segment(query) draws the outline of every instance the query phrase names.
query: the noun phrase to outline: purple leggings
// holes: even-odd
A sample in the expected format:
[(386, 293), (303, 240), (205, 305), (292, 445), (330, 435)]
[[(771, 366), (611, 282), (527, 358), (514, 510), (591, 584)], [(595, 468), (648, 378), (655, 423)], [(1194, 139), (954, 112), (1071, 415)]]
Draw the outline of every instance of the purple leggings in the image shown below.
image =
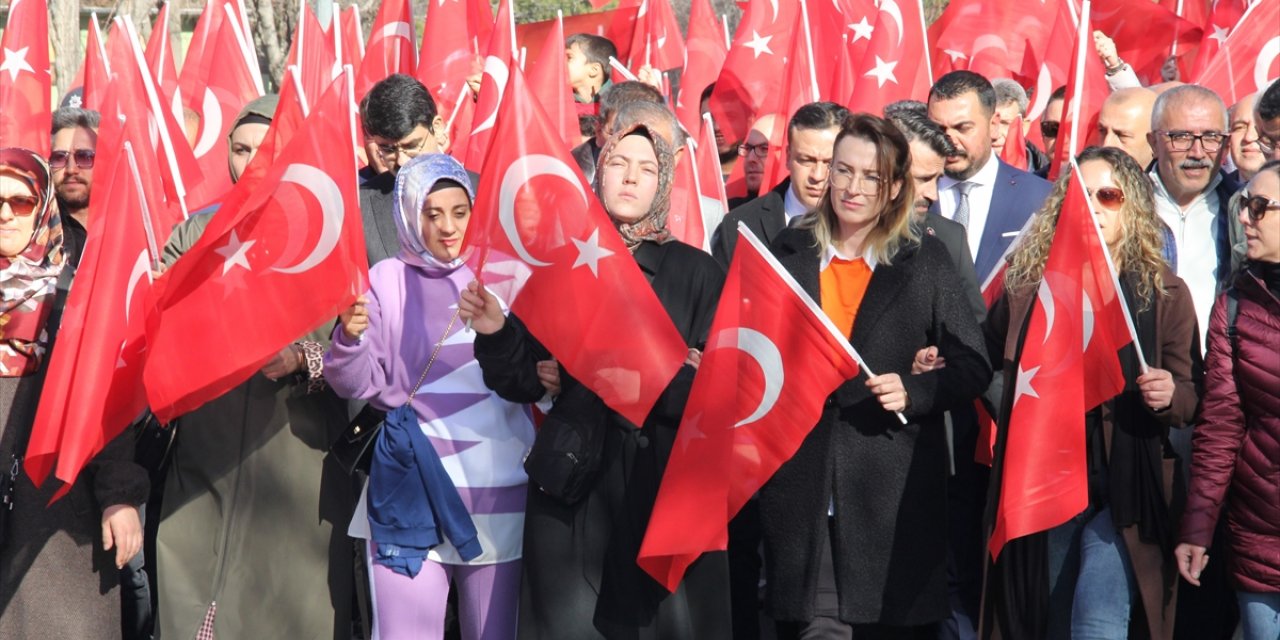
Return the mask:
[[(445, 615), (450, 582), (454, 581), (459, 589), (458, 610), (461, 635), (464, 640), (510, 640), (515, 638), (519, 589), (522, 563), (518, 560), (486, 565), (448, 565), (426, 560), (417, 576), (410, 578), (371, 562), (371, 586), (374, 614), (373, 639), (378, 640), (442, 638), (444, 634)], [(369, 557), (373, 557), (371, 544)]]

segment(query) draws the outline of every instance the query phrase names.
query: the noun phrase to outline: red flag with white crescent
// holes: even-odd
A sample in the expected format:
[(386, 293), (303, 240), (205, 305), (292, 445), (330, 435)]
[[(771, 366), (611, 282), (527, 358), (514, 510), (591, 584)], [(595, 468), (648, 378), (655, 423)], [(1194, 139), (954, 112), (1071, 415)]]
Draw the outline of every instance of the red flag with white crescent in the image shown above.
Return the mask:
[(1241, 18), (1238, 25), (1222, 43), (1219, 51), (1207, 64), (1197, 79), (1197, 83), (1217, 93), (1230, 106), (1249, 94), (1264, 90), (1280, 76), (1280, 33), (1276, 27), (1280, 22), (1280, 0), (1262, 0), (1252, 5)]
[(515, 64), (514, 17), (510, 0), (502, 0), (495, 21), (495, 25), (483, 63), (483, 75), (473, 117), (473, 125), (467, 143), (463, 163), (469, 170), (476, 171), (483, 165), (491, 143), (499, 107)]
[(413, 18), (410, 0), (386, 0), (381, 4), (368, 38), (361, 66), (358, 71), (356, 85), (357, 99), (361, 99), (376, 83), (391, 75), (400, 73), (413, 75), (417, 67), (417, 51), (414, 40)]
[[(190, 411), (248, 379), (283, 348), (335, 317), (367, 288), (367, 261), (357, 191), (352, 82), (344, 78), (313, 106), (309, 116), (262, 178), (241, 180), (219, 208), (198, 241), (157, 282), (157, 291), (148, 299), (153, 309), (146, 326), (149, 349), (144, 376), (149, 404), (163, 422)], [(231, 318), (252, 318), (252, 324), (233, 322)]]
[(15, 0), (9, 5), (8, 18), (0, 43), (0, 147), (18, 147), (25, 148), (47, 158), (50, 152), (51, 108), (51, 88), (48, 9), (45, 0)]
[(841, 384), (859, 374), (858, 359), (852, 347), (812, 299), (745, 226), (740, 226), (741, 234), (699, 366), (636, 562), (669, 591), (675, 591), (687, 568), (704, 552), (725, 549), (728, 541), (727, 523), (797, 450), (819, 420), (827, 397)]
[(712, 116), (722, 131), (733, 140), (744, 140), (752, 123), (763, 114), (779, 112), (784, 97), (785, 57), (791, 48), (791, 39), (796, 36), (796, 17), (799, 12), (799, 3), (774, 0), (750, 0), (744, 13), (712, 94), (709, 106)]
[[(494, 290), (571, 375), (598, 395), (606, 404), (636, 425), (641, 424), (681, 366), (687, 354), (687, 346), (595, 196), (588, 191), (582, 174), (529, 89), (519, 68), (513, 68), (496, 120), (493, 145), (480, 168), (481, 181), (464, 245), (470, 253), (467, 262), (487, 286)], [(618, 340), (617, 329), (628, 326), (627, 340)]]

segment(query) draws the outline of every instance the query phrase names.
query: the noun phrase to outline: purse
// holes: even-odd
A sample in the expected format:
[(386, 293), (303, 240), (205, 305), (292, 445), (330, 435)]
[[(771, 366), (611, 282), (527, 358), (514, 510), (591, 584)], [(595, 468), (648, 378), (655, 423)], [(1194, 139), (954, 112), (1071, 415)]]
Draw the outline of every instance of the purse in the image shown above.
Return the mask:
[(577, 386), (562, 396), (537, 431), (532, 447), (524, 462), (524, 468), (531, 482), (536, 483), (544, 493), (567, 505), (572, 505), (585, 498), (594, 485), (600, 468), (606, 429), (607, 409), (602, 400), (584, 387)]
[[(329, 451), (336, 463), (351, 476), (358, 471), (368, 475), (372, 457), (373, 446), (383, 426), (387, 413), (367, 403), (364, 408), (353, 418), (349, 424), (330, 445)], [(434, 347), (428, 362), (414, 388), (408, 396), (405, 406), (409, 406), (420, 388), (437, 358), (442, 346), (459, 317), (459, 311), (456, 310), (444, 332)]]

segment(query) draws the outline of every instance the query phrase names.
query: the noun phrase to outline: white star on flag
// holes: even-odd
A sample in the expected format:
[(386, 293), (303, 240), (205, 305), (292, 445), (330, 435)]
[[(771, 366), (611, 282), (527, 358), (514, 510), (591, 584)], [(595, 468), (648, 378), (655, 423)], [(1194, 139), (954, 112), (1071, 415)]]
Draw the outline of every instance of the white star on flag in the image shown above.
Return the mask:
[(589, 267), (594, 276), (598, 277), (598, 265), (599, 261), (615, 254), (611, 250), (599, 246), (599, 230), (597, 227), (587, 240), (583, 241), (576, 238), (571, 238), (579, 253), (572, 268), (576, 268), (585, 265)]
[(769, 48), (769, 44), (773, 36), (761, 37), (758, 31), (752, 30), (753, 36), (750, 41), (743, 43), (744, 47), (752, 49), (754, 53), (754, 59), (758, 59), (764, 51), (771, 55), (775, 53)]
[(228, 243), (222, 247), (214, 251), (225, 258), (222, 274), (225, 276), (232, 269), (236, 266), (241, 266), (247, 270), (252, 270), (247, 260), (247, 251), (256, 243), (256, 239), (241, 243), (234, 230), (232, 230)]
[(886, 81), (891, 81), (896, 85), (898, 82), (894, 74), (894, 70), (899, 61), (886, 62), (877, 55), (875, 57), (876, 63), (874, 68), (864, 75), (877, 78), (878, 88), (882, 88)]
[(962, 52), (956, 50), (948, 49), (943, 52), (950, 57), (953, 64), (958, 60), (967, 59), (967, 55)]
[(34, 74), (35, 72), (26, 59), (29, 47), (24, 47), (15, 51), (7, 48), (4, 49), (4, 58), (2, 63), (0, 63), (0, 72), (9, 72), (11, 81), (16, 81), (18, 74), (24, 71), (29, 72)]
[(1220, 27), (1216, 25), (1212, 25), (1213, 29), (1213, 33), (1209, 37), (1217, 41), (1219, 47), (1221, 47), (1228, 36), (1230, 31), (1228, 28)]
[(1031, 384), (1034, 377), (1041, 367), (1037, 366), (1027, 370), (1023, 370), (1019, 365), (1016, 381), (1015, 397), (1013, 402), (1014, 406), (1023, 395), (1039, 398), (1038, 394)]
[(864, 15), (858, 23), (854, 23), (847, 25), (850, 30), (854, 31), (854, 36), (852, 42), (856, 42), (860, 39), (865, 39), (870, 40), (874, 31), (874, 27), (868, 21)]

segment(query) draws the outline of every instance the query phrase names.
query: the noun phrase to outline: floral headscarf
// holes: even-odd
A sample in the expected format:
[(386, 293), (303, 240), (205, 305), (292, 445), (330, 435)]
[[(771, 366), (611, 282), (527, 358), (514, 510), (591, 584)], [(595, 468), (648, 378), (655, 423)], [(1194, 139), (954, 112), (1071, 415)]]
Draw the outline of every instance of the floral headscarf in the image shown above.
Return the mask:
[(40, 202), (33, 214), (33, 232), (24, 251), (13, 258), (0, 257), (0, 377), (18, 377), (37, 372), (47, 351), (48, 333), (45, 326), (56, 296), (56, 285), (65, 262), (60, 216), (53, 202), (53, 189), (49, 167), (44, 159), (32, 151), (19, 148), (0, 148), (0, 173), (20, 180), (29, 185)]
[(401, 249), (396, 257), (407, 264), (434, 271), (441, 270), (452, 271), (464, 262), (462, 256), (447, 264), (434, 257), (424, 244), (421, 212), (427, 197), (438, 181), (447, 180), (455, 182), (465, 190), (470, 201), (474, 203), (475, 195), (471, 180), (463, 166), (450, 156), (440, 153), (431, 153), (414, 157), (397, 172), (394, 190), (394, 215)]
[(619, 142), (628, 135), (637, 134), (645, 136), (652, 143), (659, 168), (657, 191), (649, 210), (644, 217), (633, 223), (627, 223), (612, 219), (628, 249), (634, 251), (644, 240), (661, 244), (673, 239), (667, 225), (675, 163), (674, 150), (669, 140), (659, 132), (663, 130), (655, 123), (648, 123), (642, 117), (639, 121), (623, 126), (610, 136), (601, 151), (598, 161), (593, 188), (600, 195), (604, 169)]

